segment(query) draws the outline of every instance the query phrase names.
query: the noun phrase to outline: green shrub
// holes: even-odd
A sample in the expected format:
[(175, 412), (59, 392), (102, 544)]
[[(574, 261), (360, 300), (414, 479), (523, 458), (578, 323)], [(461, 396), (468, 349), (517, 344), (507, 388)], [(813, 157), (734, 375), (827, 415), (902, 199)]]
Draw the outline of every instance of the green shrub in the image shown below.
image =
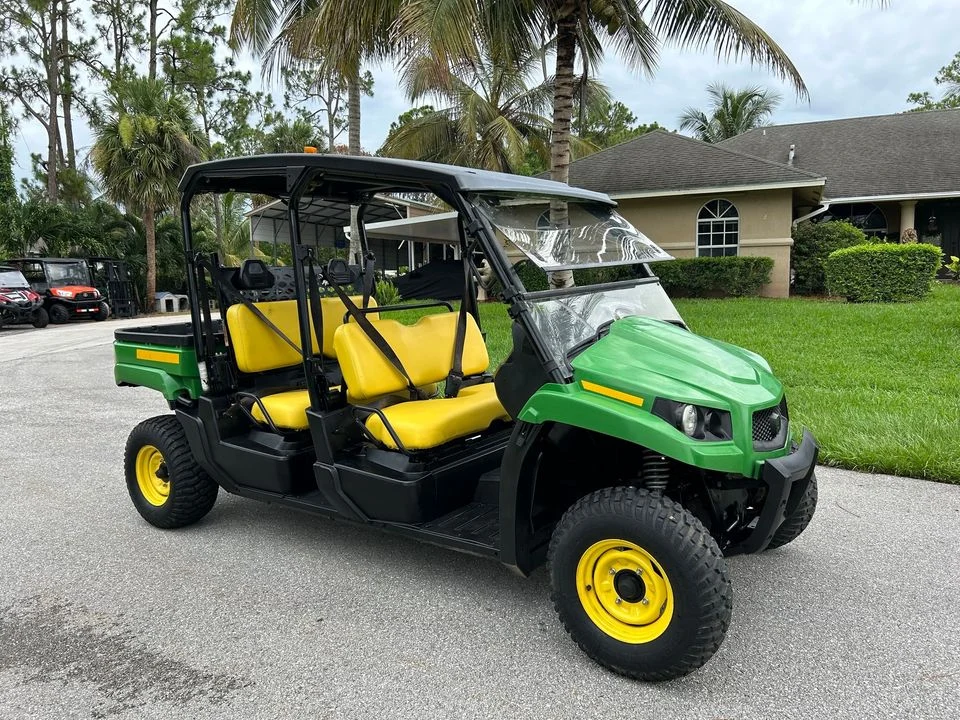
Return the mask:
[(548, 290), (548, 280), (546, 272), (531, 261), (525, 260), (515, 265), (514, 268), (525, 288), (529, 292)]
[(850, 223), (833, 221), (815, 223), (807, 221), (799, 224), (792, 230), (794, 243), (791, 254), (791, 265), (795, 275), (793, 285), (793, 291), (798, 294), (811, 295), (820, 295), (826, 292), (824, 265), (831, 253), (839, 249), (867, 243), (867, 239), (864, 233)]
[(845, 298), (851, 302), (901, 302), (921, 299), (929, 293), (937, 271), (941, 265), (941, 249), (933, 245), (913, 243), (904, 245), (894, 244), (865, 244), (833, 251), (825, 264), (827, 287), (831, 293)]
[(711, 257), (684, 258), (654, 263), (652, 267), (668, 294), (677, 297), (703, 297), (754, 296), (759, 295), (763, 285), (769, 282), (774, 260), (767, 257), (745, 256)]
[(401, 302), (400, 292), (394, 284), (388, 280), (378, 280), (375, 286), (375, 290), (374, 294), (379, 305), (395, 305)]

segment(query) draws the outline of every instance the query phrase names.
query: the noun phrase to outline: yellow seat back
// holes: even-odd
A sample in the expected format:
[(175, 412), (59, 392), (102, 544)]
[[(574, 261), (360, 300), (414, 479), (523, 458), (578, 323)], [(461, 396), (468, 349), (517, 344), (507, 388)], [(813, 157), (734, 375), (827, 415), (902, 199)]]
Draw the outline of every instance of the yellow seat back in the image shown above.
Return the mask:
[[(238, 367), (241, 372), (252, 373), (263, 372), (296, 365), (302, 363), (302, 357), (273, 330), (244, 305), (235, 303), (226, 310), (226, 322)], [(259, 310), (299, 347), (300, 337), (297, 303), (294, 299), (253, 303)], [(336, 358), (334, 347), (334, 333), (342, 325), (346, 307), (339, 298), (321, 298), (321, 307), (323, 322), (323, 355), (330, 358)], [(318, 353), (320, 348), (311, 322), (311, 334), (313, 353)], [(354, 295), (351, 299), (359, 306), (363, 298)], [(376, 312), (367, 316), (374, 320), (379, 317)], [(375, 307), (376, 303), (371, 297), (370, 305)]]
[[(373, 321), (374, 325), (397, 355), (417, 387), (445, 380), (451, 370), (458, 313), (445, 313), (421, 317), (416, 324), (408, 326), (393, 320)], [(337, 328), (334, 337), (334, 347), (350, 397), (360, 402), (403, 391), (407, 388), (407, 381), (357, 324), (350, 322)], [(489, 357), (480, 331), (472, 315), (468, 315), (463, 355), (462, 370), (464, 375), (474, 375), (485, 371), (489, 364)]]

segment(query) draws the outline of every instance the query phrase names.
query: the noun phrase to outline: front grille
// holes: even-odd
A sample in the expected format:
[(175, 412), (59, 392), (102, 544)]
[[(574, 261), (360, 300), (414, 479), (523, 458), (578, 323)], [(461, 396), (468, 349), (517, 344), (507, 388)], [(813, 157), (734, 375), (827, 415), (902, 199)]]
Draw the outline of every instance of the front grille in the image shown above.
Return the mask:
[(752, 430), (754, 449), (760, 451), (778, 449), (784, 445), (789, 428), (789, 421), (786, 397), (784, 396), (778, 405), (756, 411), (753, 415)]
[(76, 295), (76, 300), (92, 300), (96, 298), (96, 294), (92, 291), (88, 291), (84, 292), (81, 292)]

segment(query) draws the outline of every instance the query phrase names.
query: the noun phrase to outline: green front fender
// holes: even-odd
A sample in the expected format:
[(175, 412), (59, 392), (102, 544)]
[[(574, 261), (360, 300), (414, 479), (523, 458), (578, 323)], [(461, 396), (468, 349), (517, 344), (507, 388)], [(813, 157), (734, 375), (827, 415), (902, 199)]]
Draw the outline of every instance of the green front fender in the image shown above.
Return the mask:
[(528, 401), (516, 419), (535, 424), (554, 422), (579, 427), (621, 439), (647, 448), (675, 460), (701, 469), (757, 477), (760, 471), (762, 457), (755, 454), (746, 455), (733, 441), (707, 442), (692, 439), (646, 409), (634, 406), (619, 400), (583, 390), (579, 383), (543, 385)]

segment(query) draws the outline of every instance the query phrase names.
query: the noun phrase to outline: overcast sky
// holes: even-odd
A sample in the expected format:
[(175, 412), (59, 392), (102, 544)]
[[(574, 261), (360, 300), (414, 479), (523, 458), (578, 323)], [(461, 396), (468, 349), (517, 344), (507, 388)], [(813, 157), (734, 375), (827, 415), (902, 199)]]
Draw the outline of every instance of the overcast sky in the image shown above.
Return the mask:
[[(810, 93), (810, 101), (798, 101), (791, 88), (768, 72), (742, 63), (722, 63), (710, 55), (665, 47), (654, 77), (641, 77), (627, 69), (611, 51), (597, 76), (644, 123), (656, 121), (669, 128), (676, 128), (678, 115), (688, 106), (704, 107), (706, 100), (704, 87), (718, 80), (733, 86), (762, 85), (778, 89), (785, 99), (773, 120), (777, 124), (899, 112), (907, 108), (906, 98), (909, 92), (927, 90), (938, 93), (932, 77), (960, 48), (960, 0), (892, 0), (886, 10), (875, 9), (874, 3), (851, 0), (732, 0), (732, 4), (767, 31), (789, 55), (802, 74)], [(371, 67), (375, 79), (374, 98), (364, 98), (361, 139), (364, 147), (373, 152), (382, 144), (391, 122), (411, 106), (398, 87), (396, 72), (392, 66)], [(18, 176), (28, 173), (30, 152), (46, 152), (46, 141), (40, 128), (24, 121), (17, 139)], [(90, 142), (89, 132), (84, 128), (78, 132), (77, 144), (86, 151)]]

